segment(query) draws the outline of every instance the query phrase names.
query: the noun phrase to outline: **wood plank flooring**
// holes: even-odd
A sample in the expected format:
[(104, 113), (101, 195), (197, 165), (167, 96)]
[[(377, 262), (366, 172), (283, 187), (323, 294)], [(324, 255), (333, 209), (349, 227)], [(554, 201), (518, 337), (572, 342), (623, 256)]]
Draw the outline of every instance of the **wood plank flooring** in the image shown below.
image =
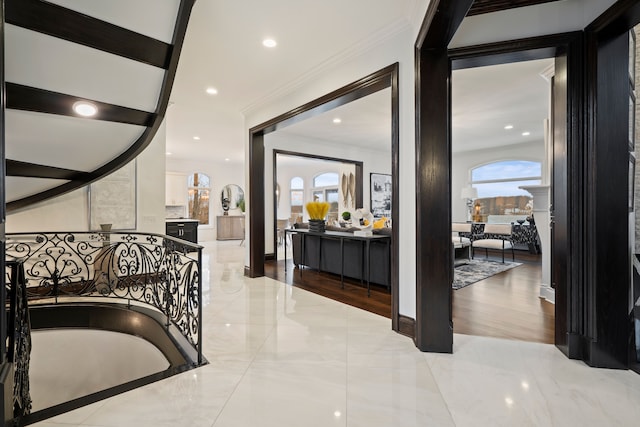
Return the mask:
[[(541, 266), (539, 262), (525, 262), (520, 266), (498, 274), (453, 292), (453, 324), (455, 333), (506, 338), (527, 341), (554, 344), (555, 305), (538, 297), (541, 280)], [(523, 261), (516, 258), (517, 263)]]
[(341, 302), (386, 317), (391, 319), (391, 294), (385, 288), (374, 285), (371, 286), (371, 296), (367, 297), (366, 285), (362, 288), (360, 282), (345, 278), (345, 288), (341, 290), (340, 276), (320, 272), (306, 268), (302, 270), (293, 266), (293, 262), (290, 257), (287, 261), (288, 271), (285, 279), (284, 270), (284, 261), (265, 261), (265, 275), (271, 278)]
[[(516, 255), (516, 261), (524, 264), (453, 292), (453, 324), (455, 333), (495, 337), (553, 344), (554, 338), (555, 305), (543, 300), (538, 297), (541, 274), (540, 256), (521, 252)], [(340, 277), (307, 269), (301, 270), (293, 267), (292, 259), (288, 259), (288, 274), (284, 276), (284, 261), (269, 261), (265, 263), (265, 275), (280, 281), (389, 318), (391, 317), (391, 295), (382, 287), (371, 286), (371, 297), (367, 297), (365, 288), (361, 286), (359, 281), (345, 280), (345, 290), (341, 289)]]

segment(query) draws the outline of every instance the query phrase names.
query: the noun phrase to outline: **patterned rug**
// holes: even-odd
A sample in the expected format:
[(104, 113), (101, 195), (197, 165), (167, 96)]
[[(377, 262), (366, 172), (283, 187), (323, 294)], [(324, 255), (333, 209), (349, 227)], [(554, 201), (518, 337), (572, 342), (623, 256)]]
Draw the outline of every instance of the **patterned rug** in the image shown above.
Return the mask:
[(454, 278), (452, 286), (454, 290), (462, 288), (499, 273), (519, 266), (522, 263), (514, 262), (507, 262), (503, 263), (495, 261), (487, 260), (472, 259), (466, 264), (454, 268)]

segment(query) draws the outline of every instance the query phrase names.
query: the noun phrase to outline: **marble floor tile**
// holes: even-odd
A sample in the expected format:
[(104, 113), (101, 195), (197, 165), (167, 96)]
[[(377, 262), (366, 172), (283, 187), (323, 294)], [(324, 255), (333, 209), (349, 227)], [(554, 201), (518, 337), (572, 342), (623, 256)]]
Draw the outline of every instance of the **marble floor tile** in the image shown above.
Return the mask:
[(140, 427), (187, 426), (204, 427), (339, 426), (343, 427), (484, 426), (640, 426), (640, 375), (631, 372), (588, 368), (584, 363), (567, 359), (555, 346), (455, 334), (453, 354), (423, 353), (417, 350), (412, 340), (392, 331), (390, 320), (266, 278), (251, 279), (244, 277), (245, 248), (234, 242), (205, 243), (204, 258), (208, 264), (203, 309), (203, 345), (210, 364), (35, 424), (39, 427)]

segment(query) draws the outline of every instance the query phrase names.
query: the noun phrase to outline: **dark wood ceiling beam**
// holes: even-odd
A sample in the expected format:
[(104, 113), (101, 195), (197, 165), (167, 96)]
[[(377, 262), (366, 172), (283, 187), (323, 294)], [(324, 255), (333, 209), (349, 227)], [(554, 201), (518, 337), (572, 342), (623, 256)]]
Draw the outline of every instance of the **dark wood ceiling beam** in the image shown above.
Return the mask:
[(559, 0), (475, 0), (466, 16), (471, 16), (495, 12), (508, 9), (528, 6), (556, 1)]
[(69, 41), (161, 68), (168, 69), (170, 62), (172, 50), (171, 45), (144, 35), (54, 4), (37, 0), (5, 0), (5, 19), (7, 23)]
[(86, 180), (91, 178), (91, 174), (86, 172), (55, 167), (7, 159), (6, 162), (6, 175), (16, 177), (41, 178), (65, 180), (73, 181), (74, 180)]
[(7, 212), (16, 212), (32, 204), (73, 191), (111, 173), (132, 160), (148, 146), (161, 124), (168, 106), (169, 98), (177, 69), (180, 54), (190, 16), (195, 0), (181, 0), (173, 36), (170, 63), (164, 78), (156, 111), (153, 115), (152, 123), (134, 143), (122, 154), (91, 173), (91, 179), (79, 179), (67, 182), (61, 185), (34, 195), (15, 200), (7, 203), (6, 208)]
[[(7, 82), (6, 87), (6, 108), (28, 111), (37, 112), (89, 119), (124, 123), (142, 126), (151, 126), (154, 121), (156, 114), (120, 106), (87, 99), (74, 96)], [(74, 113), (73, 104), (79, 101), (88, 101), (92, 103), (98, 108), (98, 112), (95, 116), (89, 117), (80, 116)]]

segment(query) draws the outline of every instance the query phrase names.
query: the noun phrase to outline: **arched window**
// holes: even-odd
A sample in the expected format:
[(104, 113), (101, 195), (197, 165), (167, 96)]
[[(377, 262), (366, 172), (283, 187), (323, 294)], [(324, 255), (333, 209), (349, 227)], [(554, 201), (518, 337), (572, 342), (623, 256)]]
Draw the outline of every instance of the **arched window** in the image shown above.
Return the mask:
[(296, 214), (301, 216), (303, 214), (304, 196), (304, 180), (299, 177), (293, 177), (290, 182), (290, 196), (291, 214), (294, 215)]
[(511, 222), (517, 219), (523, 219), (532, 214), (532, 197), (528, 192), (519, 188), (521, 186), (541, 184), (542, 167), (541, 162), (520, 160), (511, 160), (490, 163), (471, 170), (471, 184), (479, 193), (474, 205), (474, 220), (484, 222), (489, 221), (489, 216), (494, 216), (493, 222)]
[(188, 198), (189, 218), (199, 220), (200, 225), (205, 225), (209, 224), (210, 189), (210, 179), (208, 175), (201, 173), (194, 173), (188, 177)]
[(337, 218), (339, 197), (338, 184), (339, 186), (339, 177), (338, 173), (330, 172), (315, 175), (313, 182), (313, 201), (326, 201), (330, 203), (329, 213)]

